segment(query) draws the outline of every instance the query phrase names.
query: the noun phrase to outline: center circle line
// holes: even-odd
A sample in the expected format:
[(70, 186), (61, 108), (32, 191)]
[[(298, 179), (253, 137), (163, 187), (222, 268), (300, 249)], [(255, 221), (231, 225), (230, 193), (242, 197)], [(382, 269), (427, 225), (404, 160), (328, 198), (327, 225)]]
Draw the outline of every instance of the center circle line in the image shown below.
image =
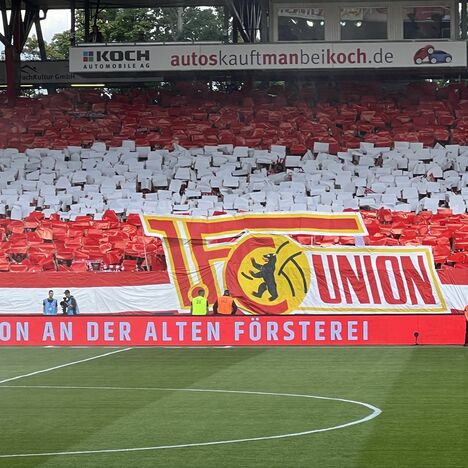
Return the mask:
[(74, 451), (44, 452), (17, 454), (0, 454), (0, 459), (28, 457), (64, 456), (114, 453), (146, 451), (219, 445), (289, 438), (336, 430), (367, 422), (375, 418), (381, 414), (382, 410), (371, 404), (359, 401), (347, 399), (314, 395), (240, 390), (207, 389), (195, 388), (138, 387), (89, 386), (63, 386), (41, 385), (0, 385), (0, 391), (2, 388), (33, 389), (80, 390), (135, 391), (168, 391), (240, 394), (252, 395), (318, 399), (319, 400), (337, 401), (362, 406), (370, 410), (370, 414), (360, 419), (334, 426), (298, 432), (238, 439), (189, 443), (185, 444), (165, 445), (145, 447), (138, 447)]

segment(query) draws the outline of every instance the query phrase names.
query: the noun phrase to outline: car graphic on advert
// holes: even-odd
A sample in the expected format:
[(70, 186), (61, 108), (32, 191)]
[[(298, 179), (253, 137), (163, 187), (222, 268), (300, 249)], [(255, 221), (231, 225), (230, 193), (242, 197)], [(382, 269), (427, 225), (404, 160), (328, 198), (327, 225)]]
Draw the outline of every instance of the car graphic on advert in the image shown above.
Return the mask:
[(434, 46), (430, 45), (426, 45), (425, 47), (421, 48), (415, 53), (414, 58), (414, 63), (417, 64), (432, 63), (430, 64), (446, 63), (450, 63), (452, 60), (452, 55), (444, 51), (440, 50), (435, 50)]
[(450, 63), (452, 60), (452, 56), (448, 53), (444, 51), (439, 50), (435, 50), (432, 54), (429, 55), (429, 59), (430, 63), (434, 64), (437, 63)]

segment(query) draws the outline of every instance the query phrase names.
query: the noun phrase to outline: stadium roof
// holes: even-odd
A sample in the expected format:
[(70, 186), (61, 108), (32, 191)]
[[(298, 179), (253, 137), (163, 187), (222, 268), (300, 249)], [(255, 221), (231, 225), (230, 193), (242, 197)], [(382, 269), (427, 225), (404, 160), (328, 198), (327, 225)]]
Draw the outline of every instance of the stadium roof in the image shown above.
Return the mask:
[[(225, 4), (226, 0), (88, 0), (89, 6), (95, 7), (98, 3), (100, 8), (140, 8), (163, 7), (192, 6), (221, 6)], [(72, 0), (23, 0), (24, 2), (42, 9), (71, 9)], [(74, 0), (75, 8), (80, 9), (85, 8), (86, 0)], [(315, 3), (333, 3), (343, 1), (341, 0), (315, 0)], [(6, 0), (7, 9), (11, 9), (11, 4), (18, 0)], [(286, 4), (295, 4), (295, 0), (282, 0)], [(377, 0), (369, 0), (369, 3), (382, 3)], [(349, 2), (359, 2), (359, 0), (346, 0)], [(387, 0), (390, 4), (390, 0)]]
[[(217, 6), (225, 4), (223, 0), (99, 0), (99, 8), (129, 8), (162, 7), (191, 6)], [(28, 0), (27, 2), (32, 6), (36, 6), (42, 9), (71, 9), (72, 2), (69, 0)], [(84, 8), (87, 0), (75, 0), (75, 8), (80, 9)], [(7, 0), (7, 9), (11, 9), (11, 4), (17, 0)], [(94, 6), (98, 3), (97, 0), (89, 0), (89, 5)]]

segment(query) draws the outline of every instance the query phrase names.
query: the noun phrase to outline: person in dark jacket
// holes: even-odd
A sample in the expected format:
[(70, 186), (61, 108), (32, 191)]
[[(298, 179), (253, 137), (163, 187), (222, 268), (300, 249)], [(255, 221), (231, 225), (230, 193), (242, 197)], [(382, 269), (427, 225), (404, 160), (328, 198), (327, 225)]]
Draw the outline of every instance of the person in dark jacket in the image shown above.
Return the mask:
[(64, 314), (69, 315), (77, 315), (79, 314), (79, 310), (77, 302), (75, 298), (71, 294), (70, 289), (69, 291), (68, 289), (64, 291), (65, 296), (62, 301), (61, 304)]

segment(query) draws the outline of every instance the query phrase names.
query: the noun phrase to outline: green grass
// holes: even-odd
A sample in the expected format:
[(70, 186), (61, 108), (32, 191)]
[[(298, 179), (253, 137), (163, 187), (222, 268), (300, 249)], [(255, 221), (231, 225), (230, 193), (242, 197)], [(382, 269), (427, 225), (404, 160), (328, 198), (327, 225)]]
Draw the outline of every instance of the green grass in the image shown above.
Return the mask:
[[(134, 349), (98, 359), (0, 384), (0, 454), (76, 451), (157, 446), (249, 438), (305, 431), (338, 425), (365, 417), (371, 412), (364, 407), (343, 402), (289, 397), (230, 393), (190, 392), (156, 389), (216, 389), (316, 395), (362, 401), (379, 407), (384, 413), (371, 421), (337, 430), (290, 438), (218, 445), (120, 453), (68, 455), (0, 459), (0, 467), (16, 468), (21, 467), (198, 467), (202, 468), (257, 467), (438, 467), (468, 467), (468, 349), (458, 347), (358, 348), (298, 348)], [(0, 380), (113, 351), (107, 349), (0, 348)], [(114, 389), (14, 388), (10, 385), (25, 386), (118, 387)]]

